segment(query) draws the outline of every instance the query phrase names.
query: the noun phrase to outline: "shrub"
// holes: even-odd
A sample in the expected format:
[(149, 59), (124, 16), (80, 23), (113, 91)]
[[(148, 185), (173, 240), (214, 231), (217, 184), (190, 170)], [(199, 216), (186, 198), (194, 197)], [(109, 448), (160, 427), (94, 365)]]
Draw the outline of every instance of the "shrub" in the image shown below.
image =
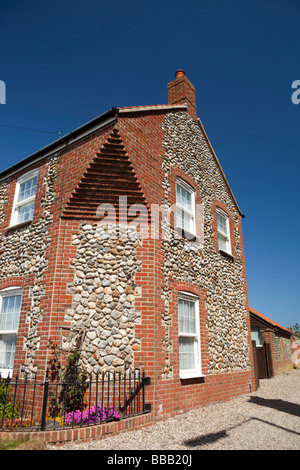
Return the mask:
[(11, 396), (12, 392), (12, 388), (10, 387), (8, 383), (5, 379), (1, 379), (0, 382), (0, 418), (1, 420), (5, 419), (10, 420), (13, 418), (20, 418), (20, 406), (16, 401), (14, 404)]
[(49, 375), (50, 381), (60, 380), (60, 391), (57, 397), (54, 393), (49, 392), (50, 398), (48, 411), (51, 417), (55, 417), (72, 411), (78, 409), (84, 409), (86, 406), (86, 402), (84, 396), (89, 386), (87, 380), (88, 376), (86, 372), (79, 370), (78, 364), (80, 356), (80, 351), (76, 345), (69, 353), (66, 366), (62, 369), (60, 364), (58, 346), (55, 344), (49, 346), (52, 350), (53, 356), (49, 361)]

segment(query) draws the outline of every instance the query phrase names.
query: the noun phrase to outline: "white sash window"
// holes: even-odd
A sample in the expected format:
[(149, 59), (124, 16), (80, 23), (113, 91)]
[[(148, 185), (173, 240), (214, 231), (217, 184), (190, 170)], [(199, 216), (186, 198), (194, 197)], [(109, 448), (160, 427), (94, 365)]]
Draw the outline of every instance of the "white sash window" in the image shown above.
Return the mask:
[(179, 330), (179, 355), (180, 377), (185, 378), (200, 376), (201, 374), (200, 351), (200, 340), (199, 317), (198, 297), (190, 293), (180, 292), (178, 300)]
[(2, 377), (12, 376), (18, 328), (22, 296), (22, 289), (14, 287), (15, 288), (8, 288), (0, 291), (0, 371)]
[(18, 179), (16, 189), (12, 217), (11, 221), (11, 225), (16, 225), (31, 219), (33, 218), (34, 209), (38, 175), (38, 170), (34, 170), (34, 171), (27, 173)]
[(176, 226), (188, 232), (188, 233), (195, 234), (195, 191), (186, 183), (182, 179), (177, 179), (176, 188)]
[(230, 234), (229, 225), (229, 218), (227, 214), (221, 210), (222, 209), (217, 208), (217, 221), (218, 237), (219, 249), (227, 253), (231, 254)]

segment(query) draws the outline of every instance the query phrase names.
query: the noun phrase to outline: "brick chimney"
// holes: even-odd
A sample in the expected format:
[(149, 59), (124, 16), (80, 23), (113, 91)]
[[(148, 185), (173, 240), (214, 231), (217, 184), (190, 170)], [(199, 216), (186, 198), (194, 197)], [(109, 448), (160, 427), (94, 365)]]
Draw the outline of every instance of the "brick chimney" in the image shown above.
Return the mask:
[(195, 97), (195, 89), (191, 82), (187, 78), (183, 70), (177, 70), (175, 74), (175, 79), (167, 84), (168, 96), (168, 104), (181, 104), (186, 103), (188, 107), (188, 111), (191, 116), (197, 121), (197, 113)]

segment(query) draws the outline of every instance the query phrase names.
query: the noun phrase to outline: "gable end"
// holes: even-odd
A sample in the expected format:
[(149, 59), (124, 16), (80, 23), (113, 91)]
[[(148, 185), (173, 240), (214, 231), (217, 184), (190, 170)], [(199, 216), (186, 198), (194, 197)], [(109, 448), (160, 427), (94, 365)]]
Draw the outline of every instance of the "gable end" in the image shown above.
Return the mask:
[(114, 129), (98, 153), (88, 167), (80, 181), (71, 196), (64, 209), (62, 217), (76, 219), (100, 220), (101, 217), (97, 216), (97, 208), (102, 204), (108, 204), (113, 205), (119, 218), (118, 210), (120, 197), (127, 197), (127, 209), (134, 204), (138, 204), (147, 205), (146, 200), (136, 176), (130, 160), (125, 148), (118, 130)]

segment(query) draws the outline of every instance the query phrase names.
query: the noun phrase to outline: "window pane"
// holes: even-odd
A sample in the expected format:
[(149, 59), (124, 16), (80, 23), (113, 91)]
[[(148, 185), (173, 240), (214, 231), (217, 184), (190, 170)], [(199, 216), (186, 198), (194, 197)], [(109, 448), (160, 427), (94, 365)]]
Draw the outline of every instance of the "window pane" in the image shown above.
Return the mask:
[(262, 345), (261, 336), (260, 328), (258, 327), (252, 327), (251, 332), (251, 339), (256, 341), (256, 346), (260, 346)]
[(182, 206), (191, 211), (192, 211), (192, 193), (189, 191), (188, 191), (178, 184), (177, 185), (177, 203), (181, 204)]
[(222, 232), (227, 235), (228, 235), (227, 219), (218, 213), (217, 214), (217, 224), (218, 230)]
[(194, 345), (194, 338), (179, 337), (179, 354), (180, 370), (196, 369), (195, 368)]
[(179, 332), (181, 333), (185, 333), (196, 334), (196, 328), (195, 307), (195, 303), (181, 299), (179, 299)]
[(176, 214), (176, 225), (179, 227), (183, 228), (184, 222), (184, 211), (178, 208), (177, 207)]
[(37, 176), (20, 184), (20, 188), (19, 193), (18, 202), (20, 202), (30, 197), (35, 196), (37, 183)]
[(219, 249), (224, 251), (228, 251), (228, 243), (227, 239), (223, 236), (219, 234), (218, 236), (219, 244)]
[(5, 369), (13, 369), (15, 351), (16, 347), (16, 341), (17, 335), (15, 334), (0, 334), (0, 368)]
[(193, 228), (193, 220), (191, 214), (189, 214), (178, 208), (177, 209), (177, 214), (176, 223), (177, 227), (179, 227), (191, 232)]
[(29, 220), (33, 218), (34, 206), (34, 202), (32, 202), (30, 203), (25, 205), (19, 208), (18, 217), (17, 223), (21, 223), (27, 220)]
[(2, 302), (2, 306), (0, 314), (0, 331), (11, 330), (17, 330), (18, 328), (20, 310), (21, 302), (21, 295), (13, 296), (3, 297)]
[(185, 213), (184, 216), (184, 227), (182, 227), (188, 231), (192, 231), (192, 218), (190, 214)]

